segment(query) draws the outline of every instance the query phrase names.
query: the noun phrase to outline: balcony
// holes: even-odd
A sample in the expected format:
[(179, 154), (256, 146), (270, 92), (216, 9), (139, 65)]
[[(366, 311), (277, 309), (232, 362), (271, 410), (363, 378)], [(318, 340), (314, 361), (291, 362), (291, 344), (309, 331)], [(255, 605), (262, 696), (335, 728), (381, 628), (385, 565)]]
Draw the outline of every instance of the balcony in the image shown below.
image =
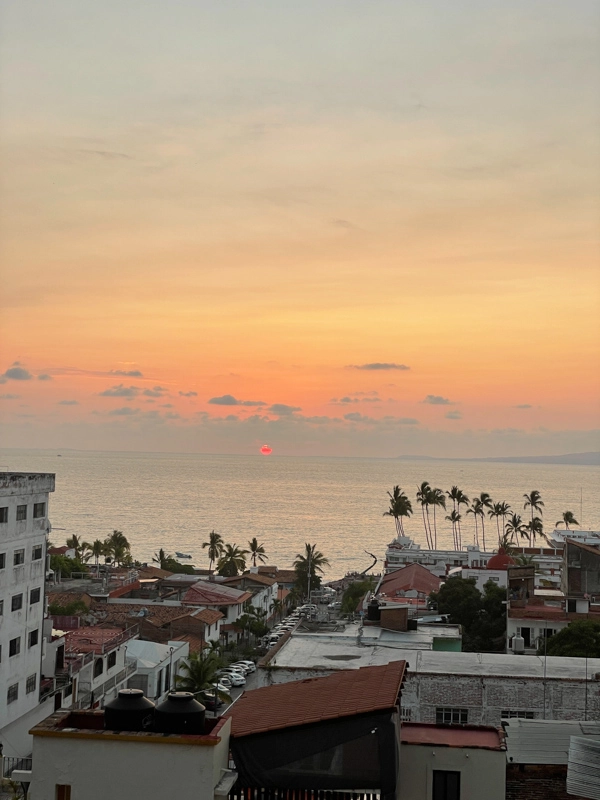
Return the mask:
[(132, 675), (137, 672), (137, 659), (127, 657), (125, 667), (114, 676), (95, 688), (94, 691), (87, 691), (79, 696), (79, 699), (71, 705), (73, 709), (84, 709), (102, 700), (103, 697), (114, 689), (120, 687)]

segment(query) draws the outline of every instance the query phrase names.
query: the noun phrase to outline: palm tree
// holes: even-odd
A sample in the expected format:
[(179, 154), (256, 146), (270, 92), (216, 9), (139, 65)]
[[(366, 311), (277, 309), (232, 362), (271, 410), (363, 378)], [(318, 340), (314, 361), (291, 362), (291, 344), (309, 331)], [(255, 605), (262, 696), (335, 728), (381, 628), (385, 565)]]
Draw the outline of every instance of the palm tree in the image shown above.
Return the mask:
[(543, 523), (541, 518), (535, 515), (525, 527), (530, 544), (530, 546), (534, 546), (536, 537), (538, 535), (545, 538), (543, 531)]
[(573, 512), (569, 511), (564, 511), (562, 517), (563, 518), (555, 523), (555, 528), (562, 524), (566, 525), (565, 526), (566, 530), (569, 530), (569, 525), (575, 525), (579, 526), (580, 524), (575, 518)]
[(397, 536), (404, 535), (404, 531), (402, 517), (409, 517), (412, 513), (412, 506), (411, 502), (402, 489), (397, 485), (393, 487), (393, 493), (387, 492), (390, 499), (390, 506), (388, 511), (384, 512), (384, 516), (393, 516), (395, 523)]
[(429, 522), (428, 508), (431, 497), (431, 485), (425, 480), (417, 489), (416, 498), (418, 503), (421, 504), (423, 521), (428, 548), (433, 549), (433, 544)]
[(474, 540), (476, 545), (479, 546), (478, 521), (478, 517), (483, 517), (483, 509), (480, 498), (475, 497), (473, 500), (470, 507), (467, 510), (466, 514), (472, 514), (474, 518), (475, 524), (475, 538)]
[(507, 533), (503, 533), (499, 538), (499, 543), (498, 552), (502, 551), (509, 556), (513, 556), (515, 553), (515, 548), (514, 548), (511, 536)]
[(258, 559), (262, 564), (268, 559), (264, 546), (259, 544), (256, 537), (254, 537), (248, 542), (249, 546), (249, 553), (251, 554), (251, 558), (253, 566), (255, 567)]
[(532, 490), (529, 495), (525, 493), (523, 496), (525, 500), (524, 509), (530, 508), (531, 512), (531, 521), (534, 517), (534, 512), (539, 512), (540, 516), (543, 515), (542, 508), (545, 506), (541, 499), (541, 493), (537, 490)]
[(513, 513), (505, 525), (505, 531), (509, 536), (511, 541), (514, 542), (524, 535), (524, 525), (521, 516)]
[(113, 530), (113, 532), (104, 542), (105, 551), (106, 555), (112, 555), (114, 561), (119, 565), (127, 560), (130, 552), (130, 545), (127, 539), (121, 531), (117, 530)]
[(456, 510), (452, 510), (450, 514), (445, 517), (446, 520), (451, 522), (452, 526), (454, 542), (455, 549), (458, 549), (458, 538), (457, 527), (460, 521), (461, 517), (460, 513)]
[(78, 535), (74, 534), (66, 539), (66, 543), (67, 547), (75, 551), (75, 556), (76, 560), (81, 561), (84, 552), (85, 544)]
[(271, 602), (270, 609), (276, 619), (278, 614), (281, 620), (283, 616), (284, 606), (284, 601), (281, 599), (275, 599)]
[(99, 568), (99, 560), (100, 556), (104, 555), (104, 543), (99, 539), (95, 539), (91, 546), (91, 554), (95, 560), (96, 572)]
[(434, 549), (437, 549), (437, 535), (436, 512), (436, 507), (442, 507), (445, 511), (446, 507), (446, 499), (443, 491), (438, 488), (433, 488), (430, 493), (429, 501), (433, 508), (434, 530)]
[(482, 547), (485, 552), (486, 547), (485, 540), (485, 527), (484, 523), (485, 515), (485, 509), (492, 509), (492, 499), (488, 492), (481, 492), (479, 498), (481, 512), (480, 514), (481, 518), (482, 532)]
[(209, 535), (209, 541), (202, 544), (202, 548), (208, 548), (209, 564), (209, 570), (211, 570), (214, 563), (217, 562), (224, 552), (224, 543), (221, 535), (214, 530)]
[(159, 553), (155, 553), (152, 559), (153, 562), (157, 563), (162, 570), (168, 570), (168, 561), (172, 559), (172, 555), (166, 553), (163, 548), (160, 548), (158, 552)]
[(310, 597), (311, 587), (316, 588), (320, 583), (320, 578), (316, 572), (324, 573), (324, 567), (331, 565), (329, 561), (321, 552), (316, 549), (317, 545), (313, 544), (305, 543), (305, 550), (303, 554), (297, 554), (293, 566), (295, 570), (297, 578), (297, 582), (303, 592), (306, 586), (306, 596)]
[(246, 556), (248, 551), (240, 548), (234, 543), (233, 545), (227, 544), (225, 545), (220, 558), (217, 564), (217, 570), (219, 575), (233, 577), (244, 571), (246, 567)]
[[(500, 531), (499, 518), (502, 517), (504, 522), (504, 520), (510, 509), (510, 505), (505, 502), (501, 502), (499, 503), (494, 503), (491, 509), (489, 509), (488, 514), (489, 518), (495, 517), (497, 522), (498, 540), (500, 541), (502, 537)], [(502, 528), (504, 529), (504, 523)]]
[[(216, 673), (222, 667), (223, 663), (217, 653), (213, 651), (207, 652), (191, 653), (186, 661), (182, 660), (181, 669), (184, 674), (174, 677), (178, 691), (187, 691), (197, 696), (209, 691), (212, 693), (214, 684), (218, 682)], [(218, 696), (227, 702), (231, 702), (230, 696), (223, 692), (217, 691)]]
[[(469, 503), (469, 497), (461, 490), (457, 488), (456, 501), (457, 509), (460, 515), (461, 504), (467, 506)], [(458, 525), (458, 549), (462, 549), (462, 534), (460, 522), (459, 518)]]

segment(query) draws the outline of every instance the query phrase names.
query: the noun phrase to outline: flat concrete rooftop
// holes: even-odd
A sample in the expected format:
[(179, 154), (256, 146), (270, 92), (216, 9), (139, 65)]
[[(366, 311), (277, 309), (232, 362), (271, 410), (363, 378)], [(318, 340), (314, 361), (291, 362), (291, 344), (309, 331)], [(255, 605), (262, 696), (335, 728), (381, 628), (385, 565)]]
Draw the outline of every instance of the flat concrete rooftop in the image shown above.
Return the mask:
[[(405, 660), (408, 665), (408, 674), (421, 673), (463, 675), (496, 676), (543, 679), (545, 673), (547, 679), (586, 680), (586, 660), (582, 658), (548, 657), (544, 668), (544, 657), (532, 656), (519, 656), (510, 654), (447, 652), (414, 649), (396, 645), (385, 639), (370, 641), (363, 636), (361, 645), (357, 644), (355, 639), (341, 637), (334, 634), (294, 634), (290, 637), (267, 663), (268, 667), (289, 669), (314, 670), (356, 669), (366, 666), (380, 665), (399, 660)], [(600, 659), (587, 659), (587, 679), (593, 681), (595, 675), (600, 672)]]

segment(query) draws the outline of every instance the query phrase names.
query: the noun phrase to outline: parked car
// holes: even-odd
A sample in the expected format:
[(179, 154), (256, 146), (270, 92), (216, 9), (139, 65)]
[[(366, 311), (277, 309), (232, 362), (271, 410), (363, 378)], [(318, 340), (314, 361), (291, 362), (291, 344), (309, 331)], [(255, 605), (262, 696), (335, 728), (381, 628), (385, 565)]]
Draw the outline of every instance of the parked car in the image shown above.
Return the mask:
[(235, 662), (234, 666), (239, 665), (245, 667), (247, 671), (247, 673), (251, 673), (256, 671), (256, 666), (254, 662), (246, 660), (240, 660), (242, 661)]
[(200, 701), (205, 708), (210, 711), (217, 711), (219, 707), (223, 706), (223, 701), (213, 692), (207, 690), (200, 695), (199, 698)]
[(223, 674), (228, 676), (231, 682), (234, 687), (241, 686), (245, 685), (246, 681), (245, 676), (238, 672), (234, 671), (224, 671)]

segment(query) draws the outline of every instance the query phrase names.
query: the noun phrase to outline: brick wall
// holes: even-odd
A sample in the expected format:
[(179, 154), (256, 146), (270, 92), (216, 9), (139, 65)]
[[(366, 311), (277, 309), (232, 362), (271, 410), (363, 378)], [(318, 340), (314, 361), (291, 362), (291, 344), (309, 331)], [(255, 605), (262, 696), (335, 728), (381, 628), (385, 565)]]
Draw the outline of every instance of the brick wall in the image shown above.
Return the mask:
[(584, 800), (578, 796), (567, 794), (566, 787), (567, 765), (508, 765), (506, 776), (506, 800)]

